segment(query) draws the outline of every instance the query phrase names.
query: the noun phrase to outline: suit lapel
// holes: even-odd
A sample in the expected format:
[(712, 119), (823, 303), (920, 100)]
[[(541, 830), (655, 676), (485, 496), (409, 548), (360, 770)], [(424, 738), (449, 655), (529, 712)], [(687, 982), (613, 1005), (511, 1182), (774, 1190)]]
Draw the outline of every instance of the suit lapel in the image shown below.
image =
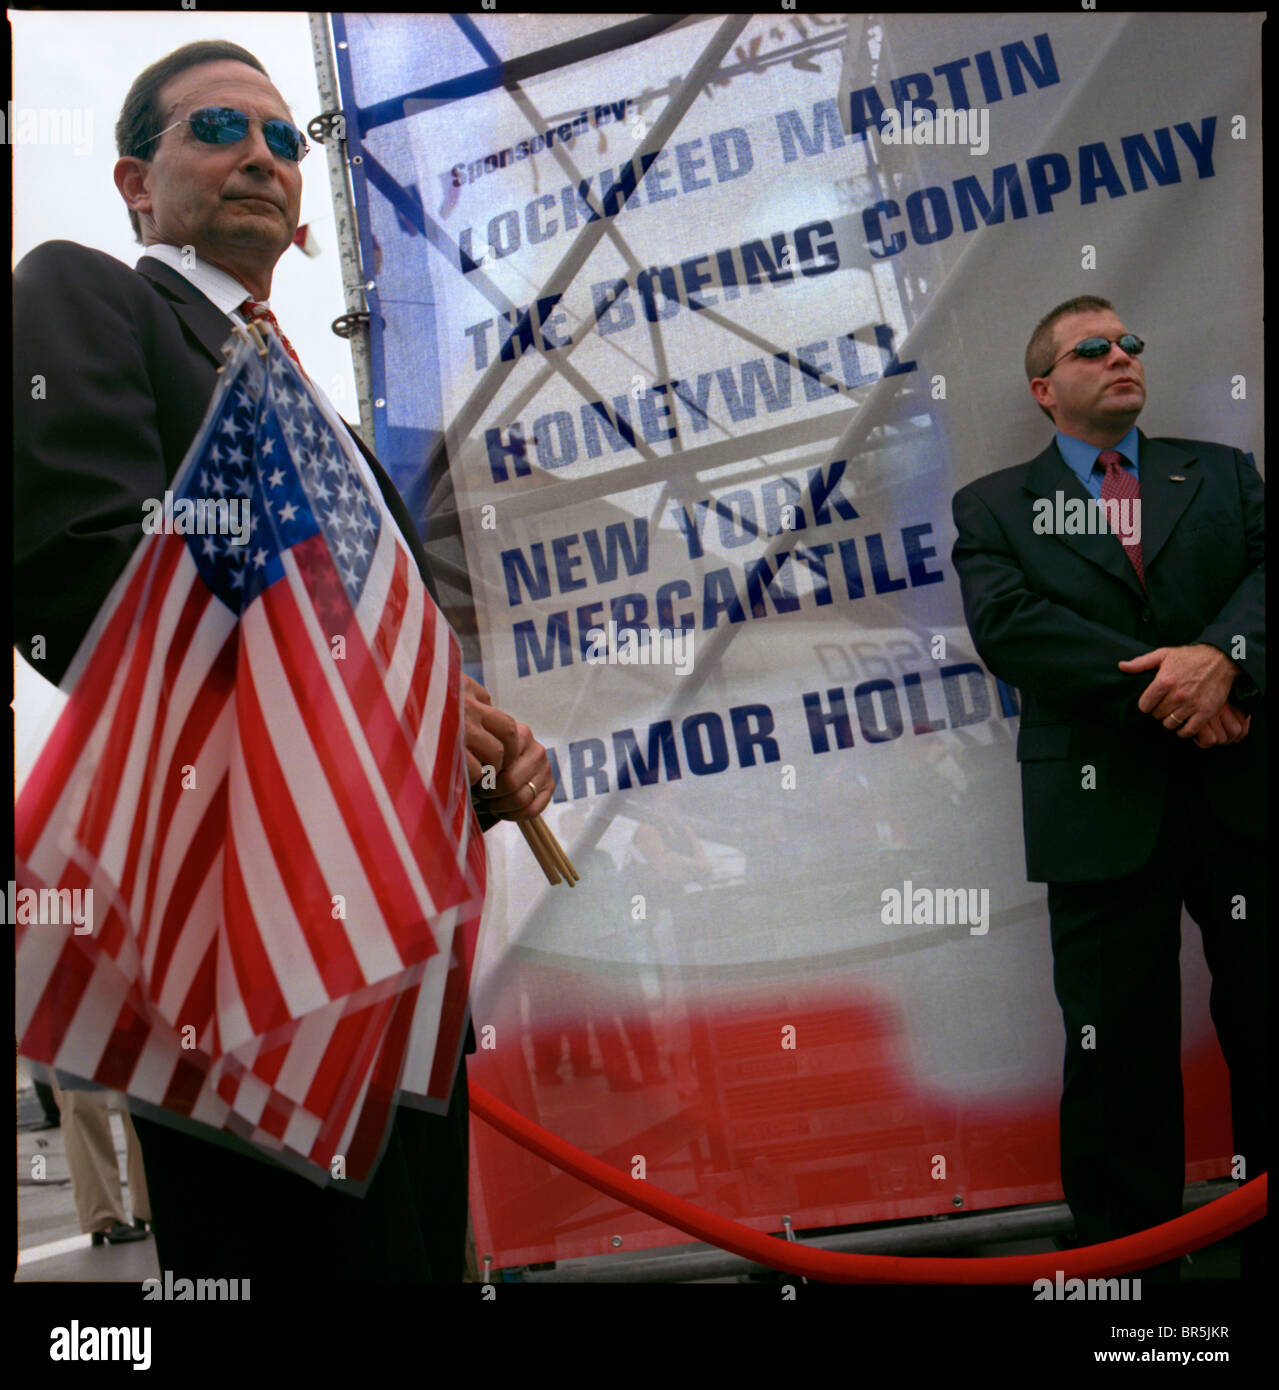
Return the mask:
[(232, 335), (234, 326), (231, 320), (181, 274), (153, 256), (143, 256), (135, 267), (166, 299), (195, 339), (218, 367), (226, 362), (221, 349)]
[[(1159, 440), (1151, 440), (1138, 430), (1141, 510), (1141, 540), (1143, 568), (1148, 576), (1159, 553), (1198, 492), (1201, 482), (1195, 456)], [(1066, 464), (1054, 442), (1030, 463), (1023, 487), (1035, 496), (1054, 502), (1058, 491), (1067, 499), (1092, 500), (1075, 473)], [(1117, 537), (1109, 534), (1062, 534), (1055, 538), (1131, 587), (1136, 594), (1144, 597), (1144, 590)], [(1185, 482), (1171, 482), (1173, 476), (1183, 477)]]
[[(1029, 466), (1023, 488), (1037, 498), (1047, 499), (1055, 510), (1058, 492), (1065, 500), (1078, 499), (1091, 505), (1092, 499), (1075, 473), (1067, 466), (1054, 440)], [(1111, 534), (1074, 534), (1053, 532), (1054, 538), (1131, 588), (1138, 597), (1144, 596), (1142, 586), (1117, 537)], [(1140, 466), (1144, 475), (1144, 455)], [(1145, 516), (1143, 504), (1143, 542)]]
[[(1202, 471), (1195, 456), (1160, 440), (1149, 440), (1139, 432), (1140, 442), (1139, 462), (1142, 530), (1141, 537), (1143, 565), (1148, 572), (1174, 529), (1188, 509), (1202, 487)], [(1173, 482), (1172, 477), (1181, 477), (1185, 481)]]

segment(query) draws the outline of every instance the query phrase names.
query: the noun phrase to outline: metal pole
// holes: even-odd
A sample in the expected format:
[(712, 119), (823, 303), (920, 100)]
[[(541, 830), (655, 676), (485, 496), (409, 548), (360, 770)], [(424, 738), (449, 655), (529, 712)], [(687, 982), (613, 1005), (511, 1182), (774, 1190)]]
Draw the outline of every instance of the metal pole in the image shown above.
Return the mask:
[(372, 401), (372, 373), (368, 315), (355, 212), (346, 153), (346, 123), (341, 108), (328, 16), (322, 12), (310, 12), (308, 16), (322, 112), (331, 118), (323, 135), (311, 130), (325, 145), (335, 213), (348, 331), (340, 334), (350, 340), (359, 414), (358, 434), (369, 449), (375, 448)]
[[(833, 1235), (807, 1238), (799, 1243), (818, 1250), (903, 1256), (944, 1255), (951, 1250), (964, 1254), (999, 1255), (999, 1244), (1045, 1243), (1072, 1230), (1073, 1220), (1066, 1204), (1061, 1202), (968, 1213), (954, 1213), (868, 1229), (851, 1228)], [(520, 1283), (639, 1283), (704, 1281), (773, 1273), (778, 1279), (789, 1278), (745, 1258), (699, 1243), (691, 1246), (643, 1251), (630, 1255), (607, 1254), (561, 1261), (551, 1270), (520, 1270)], [(1215, 1179), (1189, 1185), (1183, 1196), (1183, 1212), (1189, 1212), (1236, 1189), (1236, 1183)], [(1042, 1253), (1018, 1249), (1006, 1253)]]

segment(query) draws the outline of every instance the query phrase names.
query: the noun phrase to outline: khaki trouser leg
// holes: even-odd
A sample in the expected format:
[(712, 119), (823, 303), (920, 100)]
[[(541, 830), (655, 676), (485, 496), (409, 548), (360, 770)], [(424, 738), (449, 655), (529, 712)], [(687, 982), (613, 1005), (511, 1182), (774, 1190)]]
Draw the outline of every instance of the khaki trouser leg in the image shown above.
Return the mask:
[(61, 1114), (61, 1127), (81, 1231), (88, 1233), (106, 1230), (113, 1221), (126, 1221), (118, 1163), (110, 1123), (107, 1093), (63, 1089), (54, 1087)]
[(130, 1116), (126, 1110), (121, 1112), (126, 1139), (127, 1165), (127, 1178), (131, 1211), (133, 1218), (151, 1222), (151, 1212), (141, 1148)]

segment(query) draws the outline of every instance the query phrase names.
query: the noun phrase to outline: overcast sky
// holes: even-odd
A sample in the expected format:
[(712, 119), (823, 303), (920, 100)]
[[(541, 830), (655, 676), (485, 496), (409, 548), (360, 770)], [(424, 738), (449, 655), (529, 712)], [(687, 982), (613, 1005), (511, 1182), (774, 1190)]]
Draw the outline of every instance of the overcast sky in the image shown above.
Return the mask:
[[(70, 144), (13, 143), (13, 264), (34, 247), (50, 239), (73, 239), (135, 265), (142, 249), (133, 239), (126, 210), (113, 182), (115, 121), (130, 84), (147, 65), (188, 42), (223, 37), (258, 56), (302, 128), (321, 110), (306, 14), (234, 13), (217, 14), (175, 9), (171, 12), (7, 12), (12, 34), (14, 134), (21, 108), (69, 108), (78, 121), (70, 129), (80, 137)], [(270, 304), (313, 379), (320, 383), (346, 419), (359, 419), (349, 345), (332, 333), (329, 324), (345, 310), (327, 161), (323, 147), (313, 144), (303, 167), (302, 223), (310, 224), (323, 249), (314, 259), (291, 247), (278, 264)], [(62, 702), (15, 654), (18, 771), (24, 775), (31, 753)]]

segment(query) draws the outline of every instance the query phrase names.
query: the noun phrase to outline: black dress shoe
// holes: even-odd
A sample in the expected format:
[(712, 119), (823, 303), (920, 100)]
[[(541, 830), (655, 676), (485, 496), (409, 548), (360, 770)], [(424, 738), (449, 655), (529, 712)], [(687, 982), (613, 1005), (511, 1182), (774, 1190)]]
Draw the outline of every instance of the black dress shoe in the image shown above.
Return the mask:
[(127, 1225), (116, 1220), (110, 1227), (103, 1231), (96, 1231), (92, 1233), (92, 1245), (96, 1247), (106, 1243), (110, 1244), (125, 1243), (146, 1239), (147, 1235), (145, 1229), (139, 1229), (134, 1225)]
[(135, 1218), (132, 1223), (134, 1228), (145, 1233), (151, 1228), (151, 1223), (145, 1219), (139, 1218)]

